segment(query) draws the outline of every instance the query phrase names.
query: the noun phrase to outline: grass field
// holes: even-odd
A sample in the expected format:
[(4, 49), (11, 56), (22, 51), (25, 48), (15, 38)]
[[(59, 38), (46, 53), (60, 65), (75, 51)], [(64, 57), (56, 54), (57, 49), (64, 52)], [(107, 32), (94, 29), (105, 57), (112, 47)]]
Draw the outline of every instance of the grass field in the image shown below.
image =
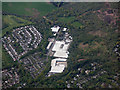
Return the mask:
[(41, 16), (45, 15), (50, 12), (58, 8), (56, 7), (50, 3), (46, 2), (3, 2), (2, 6), (3, 5), (2, 11), (3, 9), (3, 13), (4, 12), (20, 15), (33, 16), (35, 15), (40, 16)]
[(69, 23), (75, 19), (75, 17), (60, 17), (59, 16), (58, 21), (62, 22)]
[(80, 27), (81, 29), (83, 25), (81, 23), (77, 22), (73, 22), (72, 25), (78, 28)]
[(73, 21), (77, 18), (73, 17), (60, 17), (59, 16), (58, 21), (66, 23), (72, 23), (73, 26), (79, 28), (79, 26), (82, 30), (83, 26), (81, 23), (80, 23), (76, 21), (75, 22)]
[(32, 24), (32, 22), (26, 20), (19, 17), (18, 17), (11, 15), (3, 15), (3, 22), (2, 20), (3, 24), (2, 36), (8, 31), (14, 29), (12, 28), (17, 27), (27, 25)]

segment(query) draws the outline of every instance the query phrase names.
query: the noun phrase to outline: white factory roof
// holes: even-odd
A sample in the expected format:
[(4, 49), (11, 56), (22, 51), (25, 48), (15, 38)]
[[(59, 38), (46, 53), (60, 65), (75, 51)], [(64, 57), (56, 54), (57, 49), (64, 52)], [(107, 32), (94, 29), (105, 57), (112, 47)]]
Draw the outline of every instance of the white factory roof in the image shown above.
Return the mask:
[(67, 58), (68, 58), (68, 53), (63, 51), (56, 51), (54, 55), (52, 56), (56, 57)]
[(47, 49), (49, 49), (52, 43), (53, 42), (49, 42), (48, 47), (47, 45)]
[(69, 39), (64, 40), (69, 43), (72, 41)]
[(57, 60), (58, 61), (66, 61), (68, 59), (57, 58), (55, 60), (54, 58), (51, 62), (51, 66), (55, 66)]
[(64, 41), (56, 41), (53, 48), (52, 47), (52, 51), (56, 51), (53, 56), (56, 57), (68, 58), (68, 55), (67, 50), (69, 46), (69, 43), (67, 44), (66, 45)]
[(55, 73), (62, 73), (65, 67), (64, 65), (59, 65), (61, 66), (52, 66), (50, 72)]
[(68, 28), (63, 28), (63, 31), (66, 31), (67, 29)]
[(52, 32), (58, 32), (60, 27), (59, 26), (55, 26), (51, 28), (52, 30)]
[[(52, 51), (62, 51), (66, 52), (69, 46), (69, 43), (67, 44), (66, 45), (64, 41), (56, 41), (53, 48), (52, 47)], [(63, 45), (62, 49), (61, 46), (61, 45)]]
[(57, 58), (55, 60), (54, 58), (51, 62), (51, 68), (50, 72), (57, 73), (62, 73), (65, 67), (66, 66), (62, 64), (56, 65), (56, 61), (59, 61), (57, 62), (62, 61), (63, 61), (63, 62), (67, 60), (68, 59)]

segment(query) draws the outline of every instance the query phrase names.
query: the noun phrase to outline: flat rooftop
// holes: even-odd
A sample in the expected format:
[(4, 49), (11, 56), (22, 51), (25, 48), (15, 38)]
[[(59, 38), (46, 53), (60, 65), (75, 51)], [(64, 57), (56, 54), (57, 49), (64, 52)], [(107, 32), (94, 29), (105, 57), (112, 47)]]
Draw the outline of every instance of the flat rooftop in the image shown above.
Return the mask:
[(57, 57), (68, 58), (68, 51), (67, 50), (69, 46), (69, 43), (67, 44), (66, 45), (64, 41), (56, 41), (53, 48), (52, 47), (52, 51), (55, 51), (54, 57)]
[(65, 51), (66, 52), (69, 46), (69, 43), (67, 44), (66, 45), (64, 41), (56, 41), (52, 50), (53, 51)]
[(68, 58), (68, 53), (63, 51), (56, 51), (53, 56), (56, 57), (64, 58)]
[[(51, 61), (51, 69), (50, 72), (52, 72), (52, 73), (62, 73), (64, 69), (66, 67), (66, 63), (61, 63), (61, 62), (66, 62), (67, 59), (58, 58), (54, 59)], [(60, 63), (59, 63), (60, 62)]]
[(55, 26), (51, 28), (52, 30), (52, 32), (58, 32), (60, 28), (59, 26)]
[(60, 66), (52, 66), (50, 72), (55, 73), (62, 73), (65, 67), (66, 66), (62, 65)]

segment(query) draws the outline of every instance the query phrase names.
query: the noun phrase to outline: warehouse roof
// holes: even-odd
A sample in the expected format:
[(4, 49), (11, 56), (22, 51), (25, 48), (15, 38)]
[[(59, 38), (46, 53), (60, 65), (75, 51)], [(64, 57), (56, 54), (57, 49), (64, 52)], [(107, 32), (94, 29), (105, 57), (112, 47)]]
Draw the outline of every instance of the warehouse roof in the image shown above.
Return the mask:
[(52, 32), (58, 32), (60, 27), (59, 26), (55, 26), (51, 28), (52, 30)]
[(69, 46), (69, 43), (67, 44), (66, 45), (64, 41), (56, 41), (54, 46), (52, 50), (53, 51), (62, 51), (66, 52)]
[(52, 43), (53, 42), (49, 42), (48, 47), (47, 45), (47, 49), (49, 49)]
[(57, 65), (57, 62), (66, 62), (67, 59), (57, 58), (55, 59), (53, 59), (51, 63), (51, 68), (50, 72), (57, 73), (62, 73), (65, 67), (65, 65), (59, 63), (59, 65)]
[(63, 28), (63, 31), (66, 31), (67, 29), (68, 28)]
[(56, 41), (53, 48), (52, 47), (52, 51), (55, 51), (54, 56), (55, 57), (68, 58), (68, 51), (67, 50), (69, 46), (69, 43), (67, 44), (66, 45), (64, 41)]
[(68, 58), (68, 53), (63, 51), (56, 51), (54, 55), (52, 56), (57, 57), (64, 58)]
[(64, 65), (59, 65), (61, 66), (52, 66), (50, 72), (55, 73), (62, 73), (65, 67)]

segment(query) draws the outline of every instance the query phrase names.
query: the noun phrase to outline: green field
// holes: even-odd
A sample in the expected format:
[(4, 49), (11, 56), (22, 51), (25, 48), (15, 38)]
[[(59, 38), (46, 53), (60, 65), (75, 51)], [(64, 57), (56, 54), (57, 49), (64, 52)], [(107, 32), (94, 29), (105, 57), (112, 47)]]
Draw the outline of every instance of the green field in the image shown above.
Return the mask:
[(60, 22), (67, 23), (71, 23), (74, 27), (79, 28), (79, 26), (82, 30), (83, 26), (83, 25), (77, 21), (74, 22), (75, 19), (77, 19), (73, 16), (71, 17), (59, 17), (58, 20)]
[(75, 17), (60, 17), (59, 16), (58, 21), (62, 22), (69, 23), (74, 20), (75, 20)]
[(2, 36), (8, 31), (14, 29), (12, 28), (26, 25), (32, 24), (32, 22), (26, 20), (16, 16), (10, 15), (3, 15), (3, 25)]
[(81, 29), (83, 26), (81, 23), (77, 22), (73, 22), (72, 25), (78, 28), (80, 27)]
[(45, 15), (50, 12), (58, 8), (56, 7), (52, 4), (47, 2), (33, 2), (35, 3), (31, 2), (3, 2), (2, 6), (3, 5), (2, 11), (3, 9), (3, 13), (4, 12), (20, 15), (33, 16), (35, 15), (40, 16), (41, 16)]

